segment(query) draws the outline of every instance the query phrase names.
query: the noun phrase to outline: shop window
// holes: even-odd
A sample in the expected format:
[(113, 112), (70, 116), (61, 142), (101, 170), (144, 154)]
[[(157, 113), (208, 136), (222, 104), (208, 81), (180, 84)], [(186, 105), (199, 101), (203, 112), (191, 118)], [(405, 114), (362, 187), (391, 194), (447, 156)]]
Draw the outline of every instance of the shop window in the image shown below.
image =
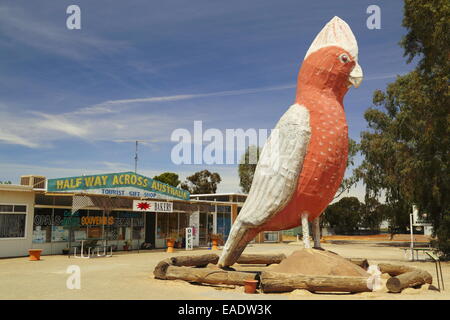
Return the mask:
[(229, 206), (224, 206), (218, 205), (217, 208), (217, 233), (221, 234), (223, 238), (224, 241), (226, 241), (228, 237), (230, 231), (231, 225), (231, 207)]
[(180, 236), (178, 228), (178, 213), (174, 212), (171, 212), (167, 214), (169, 217), (169, 236), (177, 235), (177, 239)]
[(0, 204), (0, 238), (6, 239), (17, 238), (25, 238), (26, 222), (26, 205), (20, 205)]
[(145, 238), (144, 219), (144, 218), (143, 214), (139, 213), (133, 213), (134, 215), (132, 219), (132, 224), (133, 228), (132, 237), (133, 240), (144, 240)]
[(85, 240), (87, 239), (88, 231), (88, 224), (87, 219), (89, 216), (88, 210), (79, 210), (74, 213), (74, 214), (79, 217), (80, 221), (80, 223), (78, 227), (73, 228), (71, 237), (72, 237), (71, 241), (76, 241)]
[(119, 212), (113, 211), (107, 216), (109, 222), (107, 226), (106, 228), (105, 226), (106, 238), (107, 240), (112, 241), (119, 240), (119, 227), (117, 223), (118, 213)]
[(64, 220), (66, 216), (69, 216), (70, 212), (69, 210), (65, 209), (53, 209), (53, 224), (51, 228), (51, 241), (54, 242), (67, 242), (69, 239), (69, 227), (64, 224)]
[(52, 216), (53, 212), (51, 208), (35, 208), (34, 218), (33, 225), (33, 236), (32, 243), (44, 243), (51, 242)]
[(190, 227), (189, 220), (190, 222), (190, 214), (188, 213), (179, 213), (179, 225), (180, 233), (184, 238), (185, 236), (185, 229), (189, 227)]
[(164, 239), (168, 237), (169, 235), (169, 215), (164, 213), (157, 213), (157, 238), (160, 239)]
[(278, 242), (279, 237), (279, 233), (277, 232), (264, 232), (264, 241), (267, 242)]
[(83, 224), (87, 226), (87, 238), (90, 239), (102, 239), (103, 237), (103, 231), (104, 225), (108, 222), (105, 216), (105, 220), (103, 215), (103, 211), (99, 210), (88, 210), (88, 216), (81, 220), (82, 224), (83, 226)]

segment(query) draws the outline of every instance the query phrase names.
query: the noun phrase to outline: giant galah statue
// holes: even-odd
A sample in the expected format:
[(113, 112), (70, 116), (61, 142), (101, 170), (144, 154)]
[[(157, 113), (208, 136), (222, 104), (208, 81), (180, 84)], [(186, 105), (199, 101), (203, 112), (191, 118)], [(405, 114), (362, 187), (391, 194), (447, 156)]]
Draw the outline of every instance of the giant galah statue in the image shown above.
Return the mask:
[(283, 115), (272, 132), (262, 151), (255, 171), (252, 185), (247, 199), (243, 207), (233, 225), (218, 264), (222, 267), (230, 266), (236, 262), (248, 243), (261, 231), (270, 231), (285, 230), (301, 225), (305, 247), (310, 248), (308, 221), (312, 221), (320, 215), (332, 200), (344, 176), (348, 153), (348, 130), (343, 103), (344, 96), (351, 86), (358, 87), (362, 80), (362, 70), (358, 63), (358, 48), (356, 40), (349, 26), (340, 17), (333, 17), (317, 35), (306, 54), (298, 76), (295, 103)]

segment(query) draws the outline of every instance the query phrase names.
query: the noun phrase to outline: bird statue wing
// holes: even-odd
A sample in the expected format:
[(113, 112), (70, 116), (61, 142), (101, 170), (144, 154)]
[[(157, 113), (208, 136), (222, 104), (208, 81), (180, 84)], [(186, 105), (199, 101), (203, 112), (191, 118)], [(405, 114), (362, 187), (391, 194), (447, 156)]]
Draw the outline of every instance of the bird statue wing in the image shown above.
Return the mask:
[(311, 133), (308, 110), (303, 106), (294, 103), (283, 115), (275, 127), (262, 150), (254, 175), (252, 185), (246, 201), (236, 220), (233, 225), (219, 262), (220, 266), (228, 266), (234, 263), (254, 236), (251, 230), (264, 224), (288, 203), (296, 188), (299, 175), (301, 171), (309, 142)]

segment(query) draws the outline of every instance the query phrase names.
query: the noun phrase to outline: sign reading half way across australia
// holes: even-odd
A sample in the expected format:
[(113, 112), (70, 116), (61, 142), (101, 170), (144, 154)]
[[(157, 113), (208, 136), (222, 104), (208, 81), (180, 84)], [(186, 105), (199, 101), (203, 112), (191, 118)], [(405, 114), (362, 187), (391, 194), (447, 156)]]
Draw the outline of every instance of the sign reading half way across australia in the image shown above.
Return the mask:
[(178, 199), (187, 200), (191, 197), (188, 191), (178, 188), (173, 187), (169, 185), (147, 177), (131, 172), (118, 173), (80, 176), (52, 179), (48, 179), (47, 184), (47, 192), (59, 192), (82, 193), (110, 195), (167, 199)]

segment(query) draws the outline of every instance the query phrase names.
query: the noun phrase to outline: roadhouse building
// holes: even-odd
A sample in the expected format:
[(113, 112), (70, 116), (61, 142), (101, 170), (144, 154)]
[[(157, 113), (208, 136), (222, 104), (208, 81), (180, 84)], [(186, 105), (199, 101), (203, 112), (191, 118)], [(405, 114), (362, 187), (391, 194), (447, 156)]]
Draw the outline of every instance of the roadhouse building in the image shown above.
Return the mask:
[[(84, 240), (95, 240), (113, 247), (114, 250), (156, 249), (166, 248), (166, 238), (175, 238), (177, 247), (184, 248), (185, 240), (185, 228), (193, 227), (193, 244), (197, 247), (206, 247), (210, 245), (211, 234), (221, 234), (223, 241), (227, 239), (232, 223), (238, 214), (246, 198), (246, 194), (217, 194), (191, 195), (185, 190), (171, 186), (133, 172), (116, 173), (49, 179), (42, 176), (21, 176), (21, 185), (0, 185), (0, 257), (27, 256), (29, 249), (43, 249), (42, 254), (62, 254), (64, 248), (71, 248)], [(134, 200), (148, 200), (156, 204), (154, 212), (141, 212), (132, 205)], [(282, 240), (279, 232), (264, 232), (256, 237), (255, 242), (277, 242)], [(161, 205), (161, 203), (171, 203), (171, 205)]]

